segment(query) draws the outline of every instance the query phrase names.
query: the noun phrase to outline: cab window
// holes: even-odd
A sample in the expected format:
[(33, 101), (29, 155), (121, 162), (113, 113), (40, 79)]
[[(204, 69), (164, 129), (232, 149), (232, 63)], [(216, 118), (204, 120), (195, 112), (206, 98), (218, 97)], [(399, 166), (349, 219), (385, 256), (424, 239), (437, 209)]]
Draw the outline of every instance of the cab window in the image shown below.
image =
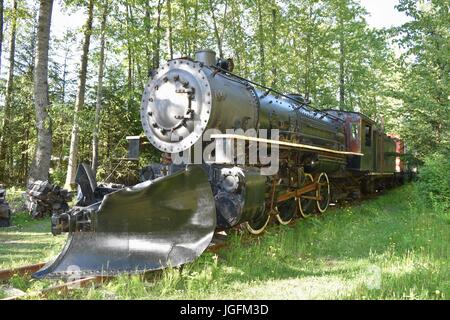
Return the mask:
[(359, 140), (359, 124), (355, 123), (354, 123), (352, 124), (351, 125), (351, 136), (352, 140)]
[(372, 144), (372, 127), (369, 125), (365, 125), (365, 146), (370, 147)]

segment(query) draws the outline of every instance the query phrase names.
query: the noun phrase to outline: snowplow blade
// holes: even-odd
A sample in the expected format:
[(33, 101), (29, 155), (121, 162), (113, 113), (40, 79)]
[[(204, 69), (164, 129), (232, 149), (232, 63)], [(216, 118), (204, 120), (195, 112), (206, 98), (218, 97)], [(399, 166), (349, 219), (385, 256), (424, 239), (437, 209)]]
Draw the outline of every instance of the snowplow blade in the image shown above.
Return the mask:
[(91, 231), (70, 232), (66, 245), (58, 257), (33, 275), (36, 278), (82, 277), (96, 275), (111, 276), (120, 273), (137, 273), (182, 265), (195, 259), (206, 249), (212, 239), (216, 224), (216, 217), (214, 199), (207, 175), (200, 166), (194, 166), (169, 176), (139, 184), (131, 188), (125, 188), (106, 195), (102, 202), (89, 206), (95, 210), (91, 217)]

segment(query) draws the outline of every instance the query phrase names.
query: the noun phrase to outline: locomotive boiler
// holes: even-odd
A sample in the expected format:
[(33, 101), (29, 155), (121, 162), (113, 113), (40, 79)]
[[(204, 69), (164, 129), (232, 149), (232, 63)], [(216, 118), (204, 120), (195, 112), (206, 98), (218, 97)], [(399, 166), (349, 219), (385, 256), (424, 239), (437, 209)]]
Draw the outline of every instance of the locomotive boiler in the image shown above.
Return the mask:
[(247, 81), (231, 75), (222, 69), (210, 67), (216, 65), (215, 53), (208, 50), (197, 52), (196, 61), (188, 59), (176, 59), (168, 62), (155, 72), (145, 89), (141, 107), (141, 119), (144, 132), (151, 143), (161, 151), (172, 153), (183, 151), (194, 145), (206, 129), (213, 128), (223, 132), (229, 129), (278, 129), (293, 136), (307, 136), (312, 144), (343, 151), (344, 143), (344, 137), (340, 129), (340, 123), (333, 121), (337, 119), (325, 113), (315, 112), (305, 106), (300, 95), (292, 95), (285, 97), (274, 96), (270, 91), (264, 92), (254, 87)]
[[(213, 141), (216, 147), (210, 157), (203, 157), (197, 162), (165, 164), (168, 174), (133, 186), (119, 189), (98, 185), (89, 167), (84, 164), (79, 166), (76, 181), (79, 187), (77, 204), (67, 212), (52, 216), (52, 233), (56, 235), (65, 232), (69, 233), (67, 244), (59, 256), (34, 275), (38, 278), (49, 277), (62, 277), (75, 274), (81, 276), (96, 274), (111, 275), (123, 272), (132, 273), (177, 266), (194, 260), (209, 246), (215, 232), (241, 226), (253, 234), (259, 234), (264, 230), (271, 219), (283, 225), (290, 223), (299, 216), (305, 217), (325, 211), (332, 200), (358, 196), (360, 192), (379, 188), (388, 182), (393, 184), (401, 176), (392, 165), (398, 155), (395, 151), (395, 141), (387, 137), (374, 122), (360, 114), (331, 110), (325, 111), (315, 110), (300, 94), (285, 94), (232, 74), (232, 61), (217, 59), (212, 50), (198, 51), (195, 58), (181, 58), (168, 61), (152, 74), (142, 97), (140, 115), (144, 134), (153, 146), (174, 158), (189, 150), (206, 148), (207, 141)], [(276, 154), (277, 171), (261, 175), (267, 164), (258, 158), (253, 162), (248, 158), (254, 148), (259, 153), (264, 147), (269, 154)], [(236, 161), (236, 154), (222, 151), (235, 150), (239, 142), (246, 153), (242, 161)], [(247, 133), (267, 130), (268, 134), (263, 137)]]

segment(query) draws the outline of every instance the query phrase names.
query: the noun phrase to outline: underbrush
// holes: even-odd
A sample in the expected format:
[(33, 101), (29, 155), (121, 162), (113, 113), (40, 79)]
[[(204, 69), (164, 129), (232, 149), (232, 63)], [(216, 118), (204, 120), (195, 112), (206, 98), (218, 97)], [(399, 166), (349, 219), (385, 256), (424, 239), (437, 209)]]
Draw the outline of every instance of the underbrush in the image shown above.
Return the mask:
[(425, 158), (424, 165), (420, 168), (419, 177), (417, 184), (417, 187), (420, 194), (425, 201), (429, 201), (435, 208), (445, 210), (450, 209), (450, 155), (446, 155), (442, 153), (434, 153)]

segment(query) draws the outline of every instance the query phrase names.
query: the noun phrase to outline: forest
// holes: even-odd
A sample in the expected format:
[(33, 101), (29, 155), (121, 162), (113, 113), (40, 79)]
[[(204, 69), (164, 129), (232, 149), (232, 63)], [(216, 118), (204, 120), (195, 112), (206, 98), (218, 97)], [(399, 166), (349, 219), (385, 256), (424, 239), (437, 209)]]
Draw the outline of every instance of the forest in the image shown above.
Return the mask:
[[(114, 171), (117, 178), (128, 165), (118, 161), (126, 155), (126, 135), (143, 135), (138, 113), (142, 92), (151, 71), (169, 59), (193, 55), (197, 49), (211, 48), (222, 58), (233, 58), (237, 74), (281, 91), (300, 93), (318, 109), (336, 109), (362, 112), (382, 124), (386, 131), (397, 134), (405, 140), (410, 155), (422, 162), (440, 159), (448, 161), (450, 144), (449, 87), (450, 27), (449, 2), (444, 0), (400, 0), (395, 8), (408, 16), (409, 20), (398, 27), (375, 29), (366, 22), (367, 12), (358, 0), (98, 0), (63, 0), (58, 2), (67, 13), (83, 10), (85, 19), (82, 29), (65, 28), (62, 37), (51, 37), (53, 0), (28, 1), (18, 0), (0, 0), (0, 69), (0, 183), (24, 187), (34, 180), (50, 180), (55, 183), (68, 186), (73, 183), (76, 167), (81, 161), (90, 163), (100, 179), (105, 179)], [(157, 151), (149, 147), (140, 164), (159, 159)]]

